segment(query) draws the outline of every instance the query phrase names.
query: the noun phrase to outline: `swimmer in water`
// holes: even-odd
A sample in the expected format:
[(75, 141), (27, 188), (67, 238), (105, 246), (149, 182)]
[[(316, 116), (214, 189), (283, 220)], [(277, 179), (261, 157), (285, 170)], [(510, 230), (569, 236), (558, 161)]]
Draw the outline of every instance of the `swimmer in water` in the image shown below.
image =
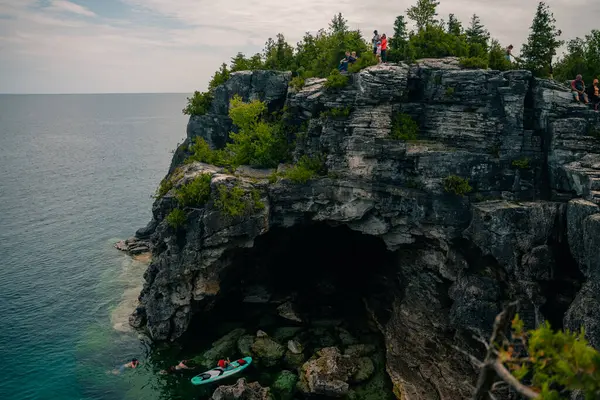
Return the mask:
[(111, 371), (114, 375), (118, 375), (124, 372), (126, 368), (130, 368), (135, 369), (138, 365), (139, 367), (139, 361), (135, 358), (134, 358), (129, 362), (127, 363), (122, 365), (117, 369), (115, 369)]
[(194, 369), (194, 367), (189, 367), (189, 366), (185, 364), (188, 363), (188, 360), (182, 360), (180, 363), (174, 366), (170, 366), (168, 370), (161, 370), (160, 373), (162, 374), (166, 374), (186, 369), (189, 370)]

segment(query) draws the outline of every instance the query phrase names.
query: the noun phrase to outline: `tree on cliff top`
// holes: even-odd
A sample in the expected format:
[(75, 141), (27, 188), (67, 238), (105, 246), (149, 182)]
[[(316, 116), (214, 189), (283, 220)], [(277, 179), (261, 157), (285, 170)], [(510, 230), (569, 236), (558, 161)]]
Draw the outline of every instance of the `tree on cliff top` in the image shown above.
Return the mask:
[(471, 19), (469, 28), (465, 32), (469, 46), (469, 57), (484, 57), (488, 50), (488, 43), (490, 36), (489, 32), (485, 28), (481, 22), (480, 18), (475, 14), (473, 14)]
[(457, 36), (461, 35), (463, 32), (463, 28), (461, 22), (457, 19), (453, 13), (451, 13), (448, 20), (447, 27), (447, 33)]
[(554, 70), (554, 76), (559, 81), (572, 80), (578, 74), (582, 74), (585, 82), (590, 84), (593, 78), (600, 78), (600, 30), (593, 30), (583, 38), (576, 38), (568, 42), (568, 53), (556, 63)]
[(493, 398), (489, 393), (501, 387), (496, 382), (498, 378), (524, 398), (544, 400), (557, 400), (568, 397), (569, 392), (580, 390), (587, 400), (594, 400), (600, 398), (600, 353), (587, 343), (583, 329), (578, 333), (553, 331), (547, 322), (536, 329), (526, 332), (523, 323), (516, 313), (517, 303), (512, 303), (501, 313), (496, 318), (493, 331), (487, 347), (487, 354), (483, 364), (474, 359), (481, 369), (473, 397), (474, 400), (489, 400)]
[(527, 43), (523, 45), (521, 53), (523, 62), (523, 67), (531, 71), (535, 76), (542, 77), (547, 77), (549, 73), (553, 58), (556, 54), (557, 49), (564, 43), (558, 39), (562, 32), (555, 27), (556, 21), (548, 5), (541, 1), (538, 5), (537, 10), (530, 28), (530, 32)]
[(436, 7), (440, 4), (439, 1), (433, 0), (418, 0), (416, 4), (406, 10), (406, 13), (409, 18), (414, 21), (416, 25), (418, 30), (423, 30), (428, 26), (436, 24), (438, 22), (435, 18), (437, 15)]

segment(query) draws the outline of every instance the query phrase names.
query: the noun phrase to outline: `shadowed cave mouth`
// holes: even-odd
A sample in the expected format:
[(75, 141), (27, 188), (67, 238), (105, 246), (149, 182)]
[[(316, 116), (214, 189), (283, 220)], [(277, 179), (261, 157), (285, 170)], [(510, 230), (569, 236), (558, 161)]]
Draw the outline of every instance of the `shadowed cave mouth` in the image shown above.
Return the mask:
[[(398, 280), (394, 263), (394, 253), (388, 250), (381, 239), (354, 231), (345, 226), (333, 227), (324, 223), (297, 225), (290, 228), (275, 228), (256, 239), (252, 248), (238, 250), (234, 256), (232, 264), (221, 278), (221, 290), (210, 312), (201, 312), (192, 317), (187, 337), (207, 336), (207, 327), (220, 328), (210, 334), (213, 341), (232, 329), (243, 327), (252, 335), (261, 329), (274, 338), (282, 329), (295, 328), (301, 332), (293, 338), (303, 345), (307, 360), (319, 348), (335, 346), (343, 352), (351, 343), (374, 345), (378, 350), (374, 357), (380, 357), (383, 373), (385, 348), (382, 334), (378, 330), (365, 306), (365, 301), (375, 313), (379, 322), (386, 323)], [(294, 312), (301, 321), (283, 317), (277, 307), (287, 304), (293, 305)], [(286, 340), (279, 340), (284, 347), (288, 344)]]

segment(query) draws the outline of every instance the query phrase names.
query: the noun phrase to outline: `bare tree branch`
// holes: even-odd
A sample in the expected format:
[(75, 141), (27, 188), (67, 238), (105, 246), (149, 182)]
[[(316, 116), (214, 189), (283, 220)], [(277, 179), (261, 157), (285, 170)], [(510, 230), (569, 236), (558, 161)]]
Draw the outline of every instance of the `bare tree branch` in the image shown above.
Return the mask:
[(495, 369), (495, 364), (497, 360), (497, 355), (494, 346), (495, 343), (503, 341), (506, 337), (506, 332), (510, 327), (517, 309), (517, 302), (513, 302), (508, 305), (501, 313), (497, 315), (487, 349), (487, 353), (482, 367), (480, 373), (473, 396), (473, 400), (491, 400), (491, 396), (490, 391), (497, 377), (497, 373)]
[(463, 350), (456, 346), (452, 346), (453, 348), (464, 355), (468, 357), (471, 362), (471, 363), (475, 365), (475, 367), (480, 368), (483, 366), (483, 363), (475, 357)]
[(500, 361), (496, 361), (493, 365), (494, 369), (500, 378), (506, 382), (520, 394), (525, 397), (531, 399), (536, 399), (539, 394), (528, 387), (522, 384), (504, 367)]

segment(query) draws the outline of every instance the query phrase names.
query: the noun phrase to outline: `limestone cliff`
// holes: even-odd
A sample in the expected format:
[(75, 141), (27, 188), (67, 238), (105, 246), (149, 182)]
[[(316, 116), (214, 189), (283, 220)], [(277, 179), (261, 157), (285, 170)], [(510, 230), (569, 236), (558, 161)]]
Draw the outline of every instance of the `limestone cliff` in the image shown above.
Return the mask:
[[(176, 151), (170, 173), (180, 166), (175, 188), (202, 172), (212, 173), (212, 187), (236, 184), (245, 189), (258, 191), (262, 207), (243, 217), (225, 218), (210, 200), (204, 208), (192, 210), (183, 230), (174, 231), (164, 219), (175, 203), (169, 193), (155, 202), (152, 222), (137, 235), (151, 238), (154, 259), (146, 273), (141, 305), (131, 319), (133, 326), (144, 326), (156, 340), (174, 339), (183, 335), (191, 321), (213, 306), (233, 283), (226, 278), (242, 253), (253, 247), (259, 238), (276, 229), (317, 224), (346, 227), (380, 239), (392, 254), (394, 269), (384, 274), (384, 299), (365, 295), (366, 305), (377, 321), (387, 344), (387, 370), (399, 399), (456, 399), (468, 397), (469, 389), (463, 382), (473, 380), (473, 369), (453, 345), (469, 349), (472, 333), (485, 335), (504, 301), (521, 299), (521, 315), (531, 327), (546, 319), (569, 328), (586, 327), (591, 343), (600, 347), (600, 139), (591, 135), (600, 129), (599, 114), (572, 102), (569, 90), (550, 81), (535, 79), (527, 71), (462, 70), (454, 59), (422, 60), (413, 65), (397, 64), (370, 67), (353, 76), (347, 88), (325, 91), (323, 79), (310, 79), (300, 91), (287, 87), (291, 74), (271, 71), (237, 72), (217, 91), (209, 114), (189, 118), (187, 141)], [(270, 172), (241, 168), (232, 174), (213, 166), (197, 163), (183, 165), (190, 139), (200, 135), (215, 148), (223, 147), (233, 126), (227, 116), (229, 99), (237, 93), (247, 100), (257, 98), (266, 101), (272, 111), (285, 107), (306, 131), (297, 137), (296, 154), (325, 154), (328, 174), (300, 185), (285, 179), (269, 180)], [(407, 141), (390, 139), (394, 114), (409, 114), (420, 126), (417, 140)], [(469, 180), (472, 191), (464, 197), (446, 192), (443, 181), (452, 174)], [(335, 108), (348, 110), (347, 115), (325, 116), (321, 112)], [(378, 273), (365, 264), (364, 275)]]

